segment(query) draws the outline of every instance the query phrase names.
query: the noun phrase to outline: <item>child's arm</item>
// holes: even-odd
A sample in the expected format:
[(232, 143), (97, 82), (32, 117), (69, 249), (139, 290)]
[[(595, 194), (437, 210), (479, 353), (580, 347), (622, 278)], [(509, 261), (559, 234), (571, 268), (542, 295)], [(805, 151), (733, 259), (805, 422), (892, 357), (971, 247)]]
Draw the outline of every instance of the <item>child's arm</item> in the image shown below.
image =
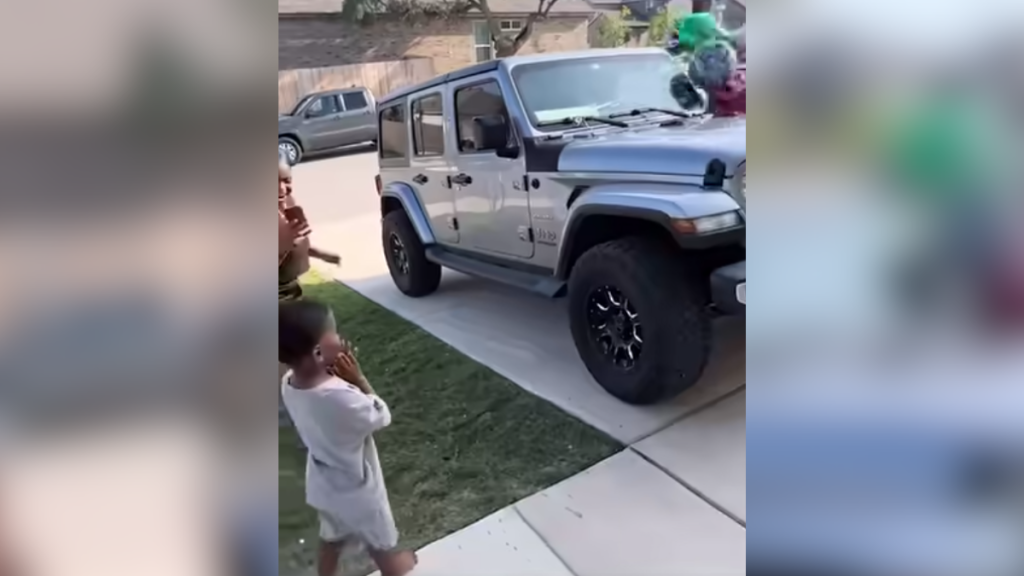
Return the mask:
[(382, 399), (371, 392), (359, 391), (349, 389), (338, 392), (341, 401), (345, 404), (346, 414), (346, 425), (354, 431), (368, 435), (373, 433), (390, 425), (392, 417), (389, 407)]
[(311, 246), (309, 249), (309, 256), (330, 264), (337, 265), (341, 263), (341, 257), (334, 253)]
[(366, 395), (376, 396), (376, 393), (365, 376), (360, 375), (360, 377), (351, 383), (355, 386)]
[(375, 392), (362, 372), (350, 343), (346, 342), (344, 346), (344, 350), (336, 359), (331, 369), (332, 374), (355, 387), (359, 392), (347, 389), (340, 393), (352, 397), (345, 399), (350, 411), (354, 409), (356, 414), (353, 425), (359, 428), (363, 432), (372, 433), (391, 424), (391, 414), (387, 405)]

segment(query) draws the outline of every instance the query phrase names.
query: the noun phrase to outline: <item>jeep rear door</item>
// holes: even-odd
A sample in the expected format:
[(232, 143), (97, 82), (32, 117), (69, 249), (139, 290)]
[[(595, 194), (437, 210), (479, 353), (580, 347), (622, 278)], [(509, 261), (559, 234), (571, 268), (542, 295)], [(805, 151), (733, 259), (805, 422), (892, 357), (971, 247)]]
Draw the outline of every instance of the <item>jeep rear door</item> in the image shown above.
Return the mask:
[(487, 149), (477, 141), (474, 128), (477, 119), (503, 117), (511, 138), (516, 138), (497, 75), (490, 73), (452, 82), (448, 84), (449, 97), (454, 106), (454, 124), (447, 139), (453, 151), (454, 173), (451, 178), (462, 245), (470, 249), (529, 259), (534, 255), (534, 244), (530, 232), (530, 215), (528, 193), (523, 184), (525, 176), (525, 164), (522, 155), (515, 159), (499, 158), (493, 149)]

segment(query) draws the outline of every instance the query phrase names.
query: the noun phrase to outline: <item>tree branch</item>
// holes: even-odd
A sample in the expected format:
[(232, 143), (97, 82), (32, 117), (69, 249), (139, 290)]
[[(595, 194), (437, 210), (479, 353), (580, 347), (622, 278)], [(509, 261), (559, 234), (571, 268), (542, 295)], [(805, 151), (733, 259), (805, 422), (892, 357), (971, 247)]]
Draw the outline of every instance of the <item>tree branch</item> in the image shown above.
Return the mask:
[(492, 13), (487, 0), (464, 0), (470, 5), (479, 9), (487, 23), (494, 44), (497, 57), (504, 57), (516, 54), (531, 36), (536, 22), (547, 17), (557, 0), (538, 0), (537, 9), (533, 12), (527, 15), (522, 28), (514, 36), (504, 33), (500, 28), (499, 22)]
[(498, 41), (501, 37), (501, 32), (499, 24), (494, 18), (489, 6), (488, 0), (473, 0), (474, 2), (483, 14), (491, 34), (493, 40)]
[(533, 13), (529, 14), (522, 28), (512, 41), (512, 44), (516, 52), (522, 47), (532, 34), (535, 23), (539, 20), (546, 19), (552, 8), (558, 0), (538, 0), (538, 7)]
[(515, 46), (517, 51), (526, 41), (532, 33), (534, 23), (536, 19), (536, 14), (530, 14), (521, 29), (513, 39), (511, 43)]

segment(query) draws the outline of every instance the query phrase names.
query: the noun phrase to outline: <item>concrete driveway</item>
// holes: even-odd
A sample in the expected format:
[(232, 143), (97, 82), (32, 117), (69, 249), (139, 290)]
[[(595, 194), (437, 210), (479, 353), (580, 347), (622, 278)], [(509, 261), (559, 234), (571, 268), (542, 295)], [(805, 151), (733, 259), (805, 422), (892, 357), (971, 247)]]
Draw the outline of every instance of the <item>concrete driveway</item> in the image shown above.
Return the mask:
[(745, 327), (742, 321), (724, 319), (716, 327), (716, 354), (702, 382), (670, 404), (637, 408), (617, 401), (594, 382), (579, 359), (571, 339), (562, 300), (549, 300), (446, 270), (438, 293), (415, 300), (401, 295), (391, 281), (381, 250), (378, 200), (372, 180), (377, 172), (374, 153), (358, 153), (304, 163), (295, 169), (296, 194), (313, 223), (315, 244), (341, 253), (344, 262), (334, 275), (357, 291), (415, 323), (467, 355), (624, 443), (628, 449), (595, 466), (420, 550), (421, 564), (415, 573), (424, 576), (434, 574), (610, 576), (619, 574), (693, 576), (745, 574), (746, 456), (745, 433)]

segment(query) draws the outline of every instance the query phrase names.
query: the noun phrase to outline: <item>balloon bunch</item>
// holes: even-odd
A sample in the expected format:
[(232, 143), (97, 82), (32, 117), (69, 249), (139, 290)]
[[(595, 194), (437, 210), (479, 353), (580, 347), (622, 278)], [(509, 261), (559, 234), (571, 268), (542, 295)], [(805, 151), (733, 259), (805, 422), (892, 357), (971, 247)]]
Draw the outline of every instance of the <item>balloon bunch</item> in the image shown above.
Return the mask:
[(740, 61), (737, 50), (745, 45), (745, 27), (735, 32), (727, 32), (720, 27), (715, 16), (707, 12), (697, 11), (678, 21), (678, 29), (670, 34), (666, 50), (679, 60), (685, 69), (672, 79), (671, 93), (685, 110), (703, 109), (707, 113), (730, 116), (745, 114), (745, 74), (741, 72)]
[(678, 50), (687, 56), (689, 75), (696, 84), (707, 90), (717, 90), (723, 88), (735, 76), (739, 63), (737, 48), (741, 35), (745, 38), (745, 30), (741, 30), (739, 34), (727, 32), (720, 27), (715, 16), (708, 12), (694, 12), (680, 20), (676, 34)]

